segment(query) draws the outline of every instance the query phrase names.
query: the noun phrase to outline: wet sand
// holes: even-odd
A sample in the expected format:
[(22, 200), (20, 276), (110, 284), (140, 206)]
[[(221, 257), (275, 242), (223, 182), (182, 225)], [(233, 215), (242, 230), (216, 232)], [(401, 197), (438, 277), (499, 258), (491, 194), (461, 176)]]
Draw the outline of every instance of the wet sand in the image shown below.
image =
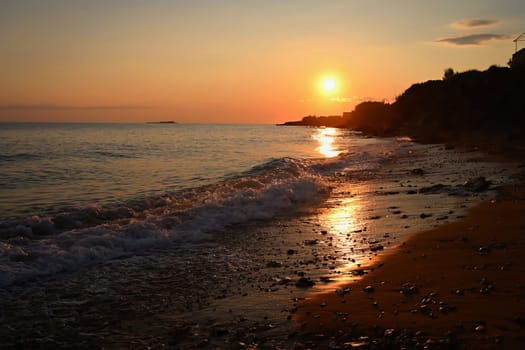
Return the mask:
[(295, 318), (304, 336), (305, 344), (313, 344), (318, 347), (344, 348), (350, 344), (367, 348), (374, 344), (378, 348), (396, 348), (407, 346), (472, 349), (523, 349), (525, 345), (525, 186), (507, 186), (501, 195), (470, 210), (465, 219), (414, 235), (395, 250), (372, 263), (374, 270), (358, 281), (338, 286), (338, 291), (312, 295), (300, 305)]
[[(219, 232), (209, 232), (207, 240), (156, 248), (139, 255), (126, 256), (85, 270), (19, 285), (0, 291), (0, 322), (6, 326), (0, 329), (0, 348), (83, 348), (268, 349), (348, 347), (345, 342), (361, 342), (365, 346), (385, 339), (383, 328), (421, 330), (421, 342), (434, 335), (439, 340), (451, 328), (459, 337), (469, 333), (495, 341), (498, 328), (480, 305), (484, 300), (503, 293), (510, 300), (517, 300), (512, 288), (505, 284), (521, 280), (505, 274), (523, 272), (519, 259), (504, 255), (523, 244), (519, 237), (504, 238), (498, 233), (508, 220), (490, 231), (486, 242), (475, 233), (494, 221), (484, 215), (473, 217), (490, 222), (455, 221), (463, 217), (466, 208), (481, 202), (490, 202), (494, 196), (493, 189), (507, 182), (515, 167), (471, 160), (478, 155), (460, 151), (443, 154), (443, 146), (414, 146), (401, 157), (390, 160), (377, 169), (337, 173), (333, 179), (333, 190), (328, 199), (309, 212), (231, 227)], [(412, 239), (411, 234), (439, 225), (454, 233), (451, 238), (433, 238), (436, 231), (425, 232)], [(465, 181), (483, 175), (492, 181), (490, 189), (471, 188)], [(514, 307), (504, 318), (510, 333), (514, 332), (518, 307)], [(519, 229), (522, 214), (513, 211), (516, 207), (510, 201), (508, 214)], [(404, 283), (413, 283), (418, 290), (411, 295), (400, 295), (399, 290)], [(467, 317), (465, 301), (471, 300), (480, 312)], [(484, 321), (485, 333), (469, 332), (475, 321)], [(434, 290), (427, 304), (429, 311), (420, 311), (418, 302)], [(449, 266), (451, 252), (469, 261)], [(445, 301), (450, 309), (445, 317), (439, 311), (439, 301)], [(476, 274), (471, 279), (457, 277), (460, 272)], [(374, 286), (374, 293), (361, 292), (366, 285)], [(381, 324), (377, 321), (393, 320), (394, 325)], [(502, 261), (486, 260), (502, 255)], [(461, 233), (446, 227), (461, 228)], [(449, 292), (461, 289), (462, 295)], [(516, 191), (516, 199), (525, 197)], [(453, 328), (461, 323), (464, 330)], [(368, 335), (368, 340), (358, 337)]]

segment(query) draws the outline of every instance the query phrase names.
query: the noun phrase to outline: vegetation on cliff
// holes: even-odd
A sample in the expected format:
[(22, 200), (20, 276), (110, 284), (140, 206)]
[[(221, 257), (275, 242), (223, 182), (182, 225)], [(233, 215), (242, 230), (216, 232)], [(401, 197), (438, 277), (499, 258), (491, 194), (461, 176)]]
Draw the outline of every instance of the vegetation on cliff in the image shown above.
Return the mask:
[(484, 71), (471, 70), (459, 73), (454, 72), (452, 68), (446, 69), (441, 80), (434, 80), (414, 84), (399, 96), (394, 103), (372, 102), (364, 102), (356, 106), (354, 110), (337, 117), (305, 117), (302, 121), (288, 123), (284, 125), (304, 125), (346, 127), (372, 135), (385, 136), (401, 135), (408, 136), (427, 142), (452, 142), (456, 140), (486, 138), (488, 134), (493, 139), (498, 142), (511, 143), (525, 138), (525, 64), (516, 64), (517, 59), (525, 55), (525, 48), (514, 55), (509, 68), (493, 66)]
[(493, 66), (484, 72), (473, 70), (460, 73), (445, 74), (441, 81), (428, 81), (424, 83), (413, 85), (397, 98), (391, 109), (390, 114), (385, 113), (384, 118), (388, 120), (395, 120), (389, 131), (397, 132), (402, 130), (414, 136), (428, 138), (432, 135), (438, 139), (458, 135), (485, 133), (504, 134), (510, 138), (522, 137), (525, 130), (525, 70), (517, 68), (504, 68)]

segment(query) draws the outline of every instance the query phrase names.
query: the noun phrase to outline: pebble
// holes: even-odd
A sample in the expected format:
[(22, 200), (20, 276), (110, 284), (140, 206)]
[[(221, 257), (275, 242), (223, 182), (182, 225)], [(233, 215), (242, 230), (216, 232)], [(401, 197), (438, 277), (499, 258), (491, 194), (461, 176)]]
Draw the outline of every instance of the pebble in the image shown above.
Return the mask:
[(401, 289), (400, 292), (402, 294), (409, 296), (409, 295), (413, 295), (418, 293), (418, 288), (414, 284), (408, 283), (404, 283), (406, 284), (403, 284)]
[(456, 311), (456, 307), (444, 304), (439, 307), (439, 311), (444, 314), (448, 314), (449, 312)]
[(364, 288), (364, 292), (369, 293), (374, 292), (374, 287), (369, 285)]
[(490, 253), (490, 248), (485, 246), (478, 248), (478, 252), (481, 254), (486, 254)]
[(346, 287), (344, 288), (340, 288), (336, 289), (335, 293), (341, 296), (343, 296), (349, 293), (350, 292), (350, 288)]
[(265, 265), (269, 268), (278, 268), (282, 267), (282, 263), (275, 261), (270, 261)]
[(466, 182), (463, 186), (468, 190), (474, 192), (481, 192), (486, 190), (490, 188), (491, 182), (491, 181), (485, 179), (485, 177), (476, 177), (478, 178), (471, 179)]
[(486, 332), (486, 326), (481, 324), (481, 325), (476, 326), (474, 330), (477, 332), (483, 333)]
[(319, 243), (320, 242), (316, 239), (312, 239), (314, 240), (308, 240), (304, 241), (305, 245), (315, 245)]
[(396, 331), (395, 329), (386, 329), (384, 333), (385, 338), (386, 337), (389, 337), (395, 335)]
[(351, 274), (354, 276), (361, 276), (367, 273), (366, 272), (366, 271), (362, 269), (357, 269), (352, 271), (351, 270)]
[(302, 277), (298, 279), (295, 284), (297, 288), (308, 288), (313, 286), (314, 284), (315, 286), (315, 282), (310, 279), (311, 278)]
[(432, 309), (427, 305), (421, 305), (419, 309), (419, 313), (420, 312), (425, 315), (430, 317), (434, 314), (432, 314)]
[(370, 247), (370, 251), (374, 252), (384, 250), (384, 246), (379, 244), (377, 245), (375, 245)]

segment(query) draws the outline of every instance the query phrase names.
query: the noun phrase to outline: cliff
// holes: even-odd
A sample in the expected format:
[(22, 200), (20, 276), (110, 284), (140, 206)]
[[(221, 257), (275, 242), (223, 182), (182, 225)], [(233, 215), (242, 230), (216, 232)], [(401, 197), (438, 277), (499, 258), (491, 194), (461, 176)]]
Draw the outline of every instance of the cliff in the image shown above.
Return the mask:
[(525, 48), (514, 55), (509, 68), (493, 66), (484, 71), (470, 70), (456, 74), (452, 69), (446, 70), (442, 80), (431, 80), (426, 82), (413, 84), (391, 104), (380, 102), (365, 102), (357, 105), (353, 111), (344, 113), (342, 117), (329, 119), (330, 123), (326, 123), (324, 119), (312, 117), (304, 118), (299, 125), (331, 126), (351, 128), (370, 135), (383, 136), (409, 136), (423, 142), (477, 143), (496, 143), (505, 147), (523, 143), (525, 136), (525, 62), (522, 58), (525, 54)]
[(345, 127), (344, 122), (341, 116), (306, 116), (299, 121), (292, 121), (286, 122), (279, 125), (286, 126), (315, 126), (338, 127)]

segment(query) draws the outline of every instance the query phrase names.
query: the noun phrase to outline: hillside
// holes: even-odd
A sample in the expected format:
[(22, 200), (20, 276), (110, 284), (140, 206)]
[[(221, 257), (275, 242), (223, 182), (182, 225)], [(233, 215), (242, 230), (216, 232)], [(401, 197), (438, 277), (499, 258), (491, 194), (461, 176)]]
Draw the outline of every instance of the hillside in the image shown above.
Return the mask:
[(456, 74), (451, 68), (446, 70), (442, 80), (432, 80), (422, 83), (413, 84), (391, 104), (380, 102), (365, 102), (356, 106), (354, 111), (344, 113), (342, 117), (329, 117), (330, 124), (322, 122), (328, 119), (310, 117), (305, 118), (301, 121), (285, 125), (321, 125), (351, 128), (371, 135), (384, 136), (410, 136), (420, 141), (426, 142), (477, 143), (481, 142), (494, 144), (498, 147), (513, 147), (525, 140), (525, 63), (522, 59), (525, 55), (525, 48), (513, 56), (508, 68), (493, 66), (484, 71), (470, 70)]

